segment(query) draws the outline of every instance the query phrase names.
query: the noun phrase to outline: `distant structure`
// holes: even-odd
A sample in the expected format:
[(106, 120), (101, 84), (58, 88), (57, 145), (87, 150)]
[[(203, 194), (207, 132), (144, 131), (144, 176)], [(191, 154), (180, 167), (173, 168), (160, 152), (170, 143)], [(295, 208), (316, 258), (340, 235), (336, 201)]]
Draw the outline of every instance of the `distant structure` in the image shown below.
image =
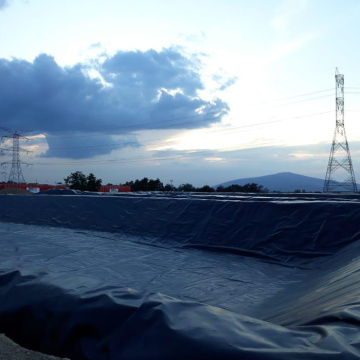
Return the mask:
[[(6, 171), (2, 171), (0, 167), (0, 174), (4, 174), (5, 178), (6, 176)], [(1, 150), (0, 148), (0, 157), (4, 155), (3, 152), (2, 148)], [(1, 162), (0, 164), (1, 168), (3, 165)]]
[(3, 151), (12, 151), (12, 161), (2, 162), (0, 165), (11, 164), (11, 168), (8, 180), (8, 182), (17, 183), (17, 184), (26, 183), (22, 172), (21, 165), (31, 165), (20, 160), (20, 151), (30, 152), (19, 147), (19, 143), (20, 139), (28, 139), (22, 135), (17, 131), (1, 127), (0, 128), (3, 130), (11, 134), (10, 136), (6, 135), (1, 137), (12, 138), (13, 145), (11, 149), (0, 149)]
[[(344, 75), (339, 73), (338, 69), (336, 68), (335, 76), (336, 84), (336, 125), (328, 163), (328, 165), (323, 190), (324, 193), (337, 192), (345, 192), (354, 193), (358, 192), (356, 183), (347, 139), (344, 124)], [(337, 176), (338, 181), (335, 179), (335, 172)]]

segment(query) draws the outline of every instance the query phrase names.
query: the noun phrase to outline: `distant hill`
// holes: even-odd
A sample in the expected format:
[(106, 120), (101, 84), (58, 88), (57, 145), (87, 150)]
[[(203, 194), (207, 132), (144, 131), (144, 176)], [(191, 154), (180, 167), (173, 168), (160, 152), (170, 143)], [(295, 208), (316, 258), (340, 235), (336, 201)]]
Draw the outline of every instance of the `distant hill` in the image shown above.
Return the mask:
[(323, 191), (324, 179), (315, 178), (301, 175), (289, 172), (283, 172), (275, 174), (264, 176), (250, 178), (246, 178), (229, 181), (215, 186), (215, 188), (220, 185), (225, 187), (234, 184), (240, 185), (244, 185), (248, 183), (255, 183), (264, 187), (271, 191), (292, 192), (296, 190), (304, 190), (308, 192)]

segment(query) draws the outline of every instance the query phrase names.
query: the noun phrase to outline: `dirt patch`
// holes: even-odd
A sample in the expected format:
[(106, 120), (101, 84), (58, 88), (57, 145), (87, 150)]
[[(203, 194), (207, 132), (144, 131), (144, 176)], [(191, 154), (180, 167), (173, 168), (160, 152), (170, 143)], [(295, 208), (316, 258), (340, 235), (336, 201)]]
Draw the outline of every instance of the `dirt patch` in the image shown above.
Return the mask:
[[(26, 349), (19, 346), (11, 340), (2, 334), (0, 334), (0, 360), (62, 360), (60, 358), (47, 355)], [(63, 360), (67, 359), (62, 359)]]

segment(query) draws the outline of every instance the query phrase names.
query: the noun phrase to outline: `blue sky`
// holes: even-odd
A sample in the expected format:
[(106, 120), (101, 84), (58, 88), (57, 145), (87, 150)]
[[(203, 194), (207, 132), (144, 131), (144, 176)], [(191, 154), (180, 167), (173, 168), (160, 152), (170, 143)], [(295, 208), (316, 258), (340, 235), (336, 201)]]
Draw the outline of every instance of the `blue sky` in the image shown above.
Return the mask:
[[(356, 178), (360, 180), (360, 76), (359, 67), (360, 1), (340, 1), (318, 0), (192, 1), (46, 0), (0, 0), (0, 126), (17, 130), (33, 129), (21, 146), (32, 153), (22, 153), (22, 160), (35, 165), (23, 168), (26, 181), (52, 182), (60, 181), (73, 171), (93, 172), (105, 182), (119, 183), (143, 177), (160, 178), (165, 184), (173, 180), (174, 185), (189, 182), (197, 186), (208, 184), (212, 185), (233, 179), (290, 171), (305, 175), (324, 178), (335, 124), (335, 68), (345, 75), (345, 122)], [(12, 146), (5, 137), (2, 148)], [(9, 156), (4, 156), (1, 161), (10, 160)]]

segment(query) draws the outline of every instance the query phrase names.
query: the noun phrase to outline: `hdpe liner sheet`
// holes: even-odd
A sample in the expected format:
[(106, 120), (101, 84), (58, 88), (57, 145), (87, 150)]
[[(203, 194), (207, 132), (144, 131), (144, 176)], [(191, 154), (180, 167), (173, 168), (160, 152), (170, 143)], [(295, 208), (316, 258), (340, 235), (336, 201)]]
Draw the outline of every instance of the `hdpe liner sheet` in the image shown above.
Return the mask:
[(313, 195), (307, 198), (283, 197), (216, 196), (152, 195), (92, 196), (76, 195), (0, 196), (0, 330), (22, 345), (44, 352), (74, 359), (360, 359), (359, 216), (359, 203), (356, 197), (343, 199)]

